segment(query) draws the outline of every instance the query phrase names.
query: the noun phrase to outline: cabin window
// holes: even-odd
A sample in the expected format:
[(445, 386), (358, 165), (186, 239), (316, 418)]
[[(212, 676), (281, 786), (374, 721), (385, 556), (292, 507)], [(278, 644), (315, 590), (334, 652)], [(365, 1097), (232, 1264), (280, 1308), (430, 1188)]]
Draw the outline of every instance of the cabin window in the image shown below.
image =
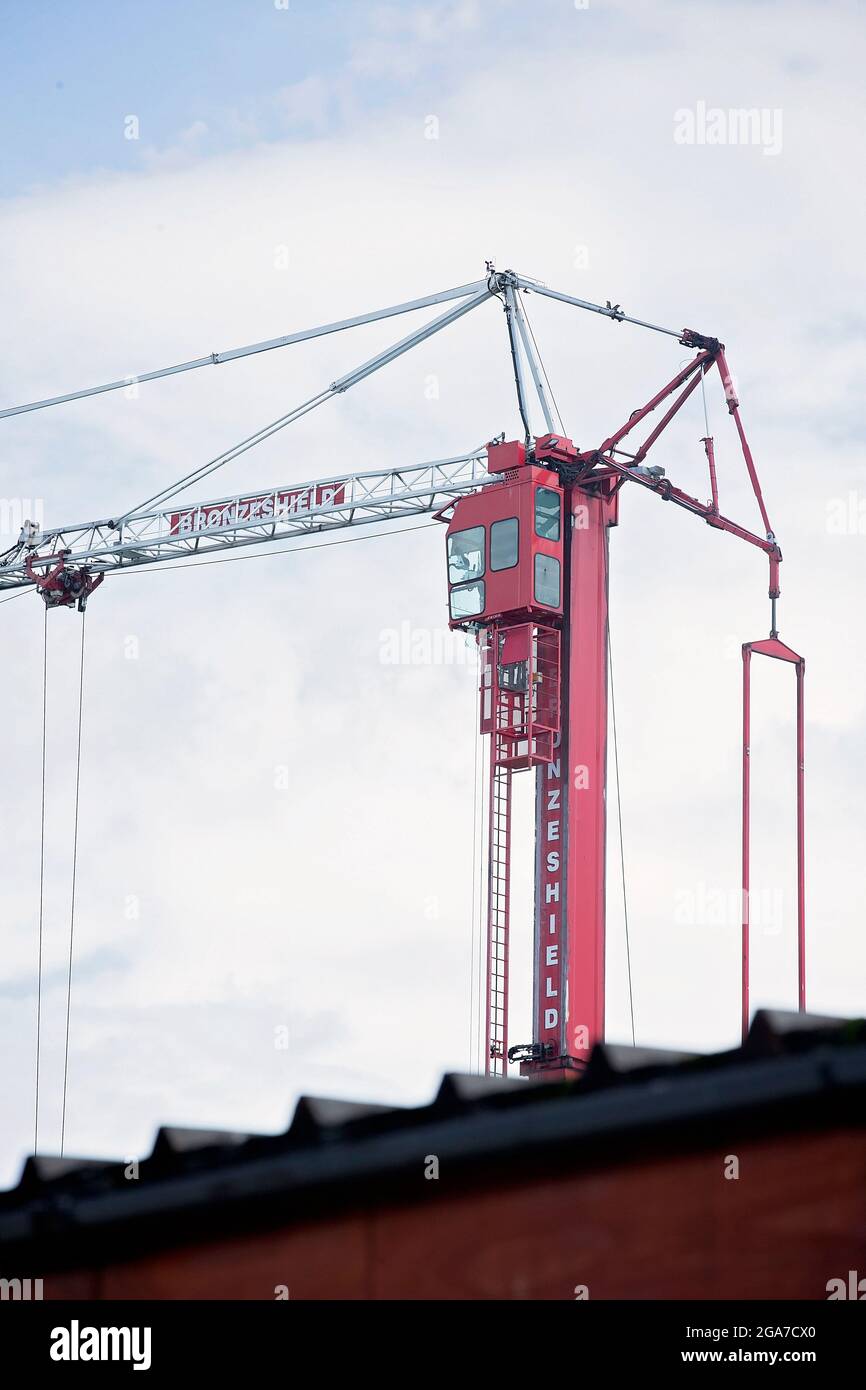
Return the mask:
[(480, 615), (484, 611), (485, 601), (485, 585), (483, 580), (452, 588), (450, 592), (450, 611), (452, 620), (459, 620)]
[(452, 533), (447, 539), (449, 584), (459, 584), (480, 577), (484, 572), (484, 554), (485, 532), (483, 525)]
[(518, 561), (518, 519), (514, 517), (492, 523), (490, 529), (490, 571), (503, 571), (516, 566)]
[(558, 491), (544, 487), (537, 487), (535, 493), (535, 531), (537, 537), (550, 541), (558, 542), (560, 538), (560, 495)]
[(560, 564), (559, 559), (539, 553), (535, 555), (534, 578), (534, 592), (536, 602), (549, 607), (560, 607)]

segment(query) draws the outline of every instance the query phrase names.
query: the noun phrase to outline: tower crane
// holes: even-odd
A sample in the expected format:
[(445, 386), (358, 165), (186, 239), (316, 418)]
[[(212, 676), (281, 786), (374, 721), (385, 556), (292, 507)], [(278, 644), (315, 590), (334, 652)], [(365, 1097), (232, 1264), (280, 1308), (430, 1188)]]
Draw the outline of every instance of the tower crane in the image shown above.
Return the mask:
[[(626, 315), (619, 304), (587, 302), (489, 262), (484, 279), (363, 315), (145, 373), (135, 380), (144, 382), (276, 349), (427, 307), (449, 304), (437, 317), (260, 430), (129, 510), (102, 520), (45, 529), (27, 521), (16, 544), (0, 557), (0, 590), (37, 589), (48, 608), (84, 608), (99, 584), (121, 570), (423, 515), (445, 522), (449, 626), (473, 636), (479, 647), (480, 730), (489, 740), (485, 1070), (504, 1077), (512, 1063), (524, 1074), (561, 1078), (578, 1074), (605, 1028), (605, 868), (608, 701), (608, 537), (617, 524), (622, 486), (630, 482), (763, 552), (768, 560), (771, 621), (768, 638), (743, 644), (741, 1021), (744, 1035), (749, 1021), (750, 741), (750, 658), (759, 654), (792, 665), (796, 674), (798, 1006), (805, 1010), (804, 752), (804, 659), (779, 639), (777, 620), (781, 550), (771, 526), (722, 342), (691, 329), (673, 330)], [(523, 438), (496, 440), (462, 455), (426, 463), (259, 488), (205, 502), (177, 501), (179, 494), (283, 428), (345, 391), (491, 298), (504, 310)], [(612, 320), (668, 335), (694, 356), (597, 446), (580, 448), (556, 426), (552, 396), (523, 301), (533, 293)], [(758, 510), (762, 529), (754, 532), (721, 513), (714, 437), (703, 437), (710, 500), (689, 495), (646, 459), (658, 439), (711, 371), (717, 371)], [(512, 779), (522, 769), (536, 775), (533, 1038), (510, 1045), (508, 1029)], [(1, 419), (129, 386), (128, 378), (1, 410)], [(530, 399), (535, 396), (545, 427), (537, 434), (530, 429)], [(659, 417), (636, 446), (630, 440), (657, 411)]]

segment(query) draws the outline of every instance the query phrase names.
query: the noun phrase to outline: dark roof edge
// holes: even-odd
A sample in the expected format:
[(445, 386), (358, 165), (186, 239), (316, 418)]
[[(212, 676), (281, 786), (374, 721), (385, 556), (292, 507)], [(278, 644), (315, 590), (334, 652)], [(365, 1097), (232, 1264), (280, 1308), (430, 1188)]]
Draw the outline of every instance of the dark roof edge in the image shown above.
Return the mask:
[(146, 1249), (304, 1219), (377, 1202), (432, 1200), (455, 1186), (424, 1181), (425, 1162), (435, 1153), (443, 1175), (464, 1186), (511, 1175), (555, 1172), (628, 1162), (641, 1154), (731, 1143), (735, 1136), (865, 1122), (866, 1112), (866, 1029), (837, 1021), (808, 1030), (765, 1018), (751, 1048), (668, 1066), (659, 1061), (599, 1083), (576, 1083), (479, 1087), (477, 1078), (447, 1077), (432, 1105), (402, 1112), (362, 1106), (321, 1115), (322, 1125), (310, 1128), (310, 1101), (304, 1103), (302, 1127), (277, 1136), (224, 1136), (194, 1131), (162, 1131), (137, 1180), (125, 1179), (121, 1165), (97, 1164), (48, 1176), (30, 1161), (18, 1189), (0, 1196), (0, 1237), (7, 1266), (11, 1255), (37, 1271), (103, 1262), (118, 1248), (127, 1256)]

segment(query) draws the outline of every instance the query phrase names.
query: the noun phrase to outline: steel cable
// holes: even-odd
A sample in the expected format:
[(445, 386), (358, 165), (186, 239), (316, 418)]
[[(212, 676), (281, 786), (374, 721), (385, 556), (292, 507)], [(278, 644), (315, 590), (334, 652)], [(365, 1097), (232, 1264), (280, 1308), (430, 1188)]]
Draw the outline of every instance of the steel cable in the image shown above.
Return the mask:
[(69, 949), (67, 975), (67, 991), (61, 1128), (60, 1157), (64, 1153), (67, 1100), (72, 978), (78, 843), (80, 794), (85, 654), (85, 613), (82, 614), (79, 689), (76, 774), (74, 814)]
[(38, 963), (37, 988), (36, 1045), (35, 1087), (34, 1142), (34, 1157), (38, 1151), (39, 1090), (40, 1071), (41, 1015), (43, 960), (44, 884), (45, 843), (46, 774), (47, 704), (47, 605), (44, 616), (43, 645), (43, 689), (42, 712), (40, 852), (38, 926)]
[[(614, 674), (608, 607), (608, 614), (606, 622), (607, 631), (608, 661), (610, 677), (610, 699), (614, 753), (617, 808), (621, 865), (621, 874), (626, 948), (629, 1003), (633, 1047), (636, 1043), (630, 944), (623, 829), (617, 729), (614, 684)], [(608, 553), (605, 545), (605, 564), (607, 569)]]

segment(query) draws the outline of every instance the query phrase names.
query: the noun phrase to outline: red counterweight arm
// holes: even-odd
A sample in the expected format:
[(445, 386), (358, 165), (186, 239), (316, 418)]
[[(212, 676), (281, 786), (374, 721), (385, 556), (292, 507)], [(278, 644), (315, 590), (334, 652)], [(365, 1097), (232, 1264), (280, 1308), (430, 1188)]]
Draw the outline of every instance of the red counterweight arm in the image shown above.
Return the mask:
[[(779, 568), (782, 555), (770, 524), (751, 450), (747, 440), (739, 411), (739, 405), (722, 345), (714, 340), (705, 340), (711, 343), (643, 406), (632, 413), (627, 421), (597, 448), (576, 454), (575, 461), (592, 469), (593, 476), (601, 477), (606, 469), (618, 474), (621, 480), (632, 480), (658, 493), (663, 498), (703, 518), (709, 525), (734, 535), (763, 550), (768, 556), (770, 569), (769, 592), (772, 608), (771, 637), (776, 637), (776, 601), (780, 595)], [(713, 440), (710, 436), (703, 439), (710, 471), (712, 501), (705, 504), (663, 478), (650, 476), (639, 469), (649, 451), (692, 394), (703, 374), (714, 361), (718, 363), (728, 409), (734, 420), (747, 470), (765, 529), (765, 537), (757, 535), (720, 513), (718, 488)], [(679, 394), (627, 464), (615, 457), (619, 442), (678, 389)]]
[[(805, 660), (778, 639), (776, 604), (780, 593), (779, 568), (783, 556), (772, 529), (753, 458), (740, 415), (739, 404), (722, 344), (685, 331), (681, 342), (701, 349), (695, 358), (595, 450), (578, 453), (575, 461), (588, 470), (583, 479), (617, 476), (617, 488), (628, 479), (654, 491), (664, 499), (704, 519), (709, 526), (727, 532), (764, 551), (769, 561), (769, 595), (771, 602), (771, 626), (769, 639), (743, 645), (742, 761), (742, 915), (741, 1026), (744, 1039), (749, 1028), (750, 873), (750, 822), (751, 800), (750, 754), (750, 678), (752, 653), (794, 664), (796, 675), (796, 738), (798, 985), (799, 1010), (806, 1010), (805, 924), (804, 715)], [(729, 414), (733, 417), (743, 457), (765, 531), (764, 537), (752, 532), (720, 513), (714, 442), (708, 434), (703, 440), (710, 475), (711, 499), (707, 505), (656, 474), (640, 467), (648, 452), (693, 392), (702, 374), (714, 361), (718, 366)], [(627, 463), (616, 457), (617, 445), (636, 425), (676, 391), (678, 395), (641, 446)]]

